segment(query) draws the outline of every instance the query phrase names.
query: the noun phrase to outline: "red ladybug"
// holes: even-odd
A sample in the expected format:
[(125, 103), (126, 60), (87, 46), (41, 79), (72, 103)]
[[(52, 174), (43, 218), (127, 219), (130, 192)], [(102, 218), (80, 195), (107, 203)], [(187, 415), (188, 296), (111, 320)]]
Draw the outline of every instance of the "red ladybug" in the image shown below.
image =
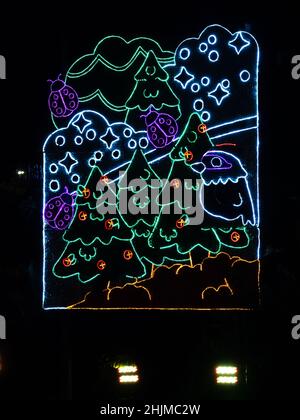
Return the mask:
[(49, 80), (47, 81), (51, 82), (51, 92), (49, 96), (48, 103), (50, 111), (57, 117), (67, 117), (71, 115), (77, 108), (79, 104), (78, 96), (75, 90), (64, 82), (64, 81), (60, 79), (61, 74), (55, 81)]

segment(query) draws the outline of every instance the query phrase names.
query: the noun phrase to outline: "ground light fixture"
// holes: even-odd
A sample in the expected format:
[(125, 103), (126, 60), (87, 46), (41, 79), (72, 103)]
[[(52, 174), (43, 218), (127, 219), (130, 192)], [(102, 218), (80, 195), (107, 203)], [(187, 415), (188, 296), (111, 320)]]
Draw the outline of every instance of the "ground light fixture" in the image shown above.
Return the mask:
[(215, 379), (217, 384), (233, 385), (238, 383), (238, 368), (235, 366), (224, 365), (220, 365), (215, 368)]
[(135, 383), (139, 382), (140, 377), (139, 379), (138, 369), (137, 365), (133, 364), (123, 364), (121, 365), (117, 365), (116, 368), (118, 372), (118, 380), (120, 384), (124, 384)]

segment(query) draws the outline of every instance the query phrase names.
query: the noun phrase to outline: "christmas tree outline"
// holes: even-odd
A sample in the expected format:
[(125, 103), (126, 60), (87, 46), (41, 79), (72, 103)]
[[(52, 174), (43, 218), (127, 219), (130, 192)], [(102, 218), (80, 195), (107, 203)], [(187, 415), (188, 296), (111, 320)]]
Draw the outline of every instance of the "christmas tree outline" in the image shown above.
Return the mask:
[[(200, 228), (203, 233), (210, 232), (212, 239), (216, 241), (217, 248), (213, 248), (213, 249), (203, 245), (200, 241), (199, 237), (195, 239), (196, 243), (182, 251), (178, 242), (180, 234), (175, 224), (169, 228), (169, 234), (163, 233), (163, 228), (166, 230), (167, 223), (174, 219), (177, 223), (178, 220), (183, 220), (183, 228), (179, 230), (185, 231), (189, 224), (190, 216), (185, 212), (190, 206), (185, 208), (178, 200), (174, 200), (167, 203), (162, 203), (160, 213), (155, 225), (148, 239), (148, 245), (154, 247), (159, 246), (159, 249), (164, 250), (174, 247), (179, 255), (190, 254), (195, 248), (199, 247), (208, 252), (217, 253), (221, 250), (221, 245), (215, 230), (212, 228)], [(199, 178), (196, 178), (196, 174), (185, 160), (172, 160), (172, 164), (168, 176), (168, 180), (179, 179), (182, 185), (181, 179), (184, 178), (184, 187), (195, 191), (199, 191), (204, 187), (203, 182), (199, 182)], [(177, 205), (179, 209), (184, 212), (180, 216), (173, 212), (170, 214), (163, 214), (164, 207), (172, 205), (171, 206)], [(159, 239), (159, 245), (153, 245), (153, 238), (156, 243), (158, 237), (165, 241), (170, 243), (166, 245), (162, 245)], [(196, 187), (187, 183), (186, 179), (196, 180)], [(191, 225), (192, 229), (191, 233), (195, 235), (195, 230), (198, 226)], [(188, 175), (188, 177), (181, 177), (184, 173)], [(163, 188), (160, 195), (160, 197), (163, 193)]]
[[(150, 187), (150, 193), (152, 189), (162, 189), (162, 181), (161, 179), (152, 168), (141, 149), (137, 148), (134, 153), (131, 161), (127, 167), (119, 181), (118, 186), (117, 202), (119, 202), (120, 194), (122, 190), (127, 190), (127, 197), (129, 192), (133, 194), (130, 199), (133, 198), (134, 203), (134, 194), (138, 194), (144, 190)], [(135, 230), (138, 226), (142, 226), (144, 225), (148, 228), (152, 228), (158, 215), (149, 214), (149, 212), (145, 214), (141, 213), (137, 219), (134, 215), (128, 214), (124, 215), (120, 212), (121, 217), (128, 228)], [(131, 186), (129, 186), (131, 179), (139, 179), (147, 184), (145, 186), (137, 191), (133, 191)], [(143, 207), (137, 206), (136, 202), (135, 204), (136, 206), (142, 208), (142, 210), (147, 207), (151, 204), (151, 198), (152, 194), (151, 192), (150, 197), (147, 195), (148, 200)], [(146, 181), (154, 179), (158, 181), (156, 187), (150, 184)], [(132, 171), (139, 175), (136, 178), (128, 177), (128, 173)], [(141, 165), (142, 167), (142, 171), (146, 172), (147, 176), (142, 176), (139, 172)], [(126, 183), (123, 187), (123, 182), (126, 178)], [(154, 219), (150, 223), (147, 219)], [(142, 236), (146, 234), (143, 231), (141, 235)], [(131, 219), (134, 219), (133, 222), (130, 222)]]
[[(88, 189), (91, 198), (94, 200), (102, 197), (102, 191), (98, 194), (92, 194), (89, 187), (93, 179), (101, 179), (103, 174), (99, 167), (94, 166), (91, 171), (85, 186), (79, 185), (75, 204), (76, 208), (74, 217), (71, 224), (64, 234), (62, 239), (67, 243), (63, 251), (54, 265), (52, 271), (55, 276), (61, 278), (68, 278), (74, 276), (82, 283), (86, 283), (91, 281), (98, 277), (103, 273), (97, 272), (93, 275), (87, 275), (88, 279), (83, 280), (82, 267), (78, 265), (75, 271), (65, 274), (58, 274), (57, 269), (61, 271), (61, 264), (64, 259), (72, 257), (72, 266), (76, 264), (78, 260), (78, 254), (82, 259), (82, 248), (93, 247), (95, 256), (83, 257), (86, 262), (90, 262), (100, 252), (109, 251), (113, 246), (113, 254), (115, 250), (114, 241), (121, 249), (121, 244), (128, 244), (128, 251), (131, 250), (139, 265), (143, 270), (138, 276), (128, 273), (124, 274), (124, 279), (142, 277), (146, 275), (146, 269), (139, 256), (132, 242), (133, 234), (132, 230), (126, 228), (131, 235), (123, 238), (114, 234), (109, 236), (108, 240), (105, 240), (99, 236), (99, 225), (97, 230), (94, 223), (105, 222), (106, 217), (102, 214), (97, 213), (97, 200), (95, 205), (91, 205), (90, 201), (84, 202), (83, 190)], [(89, 241), (85, 241), (80, 237), (70, 238), (70, 232), (74, 233), (74, 225), (76, 229), (78, 225), (78, 219), (77, 217), (84, 207), (98, 214), (91, 219), (91, 213), (88, 214), (88, 222), (95, 222), (90, 226), (90, 231), (96, 232), (95, 236)], [(121, 219), (116, 206), (116, 214), (112, 215), (118, 217), (112, 217), (109, 213), (109, 220), (113, 219), (117, 219), (122, 223)], [(109, 182), (105, 181), (106, 184), (109, 188)], [(88, 267), (84, 267), (86, 272)], [(78, 252), (74, 251), (74, 247)], [(114, 192), (110, 189), (113, 194)]]
[[(163, 68), (152, 50), (150, 50), (147, 54), (143, 63), (134, 76), (135, 84), (134, 88), (132, 91), (125, 104), (127, 110), (125, 119), (125, 123), (128, 122), (130, 114), (135, 110), (142, 112), (147, 111), (152, 106), (156, 111), (165, 110), (169, 108), (176, 109), (177, 119), (181, 118), (180, 102), (168, 82), (170, 76)], [(154, 90), (156, 90), (155, 94), (150, 92)], [(151, 88), (147, 94), (147, 88)]]
[(204, 153), (213, 148), (214, 145), (209, 136), (207, 132), (207, 127), (202, 121), (198, 113), (194, 111), (189, 117), (183, 131), (170, 153), (171, 160), (185, 160), (185, 152), (192, 152), (193, 158), (191, 164), (195, 163), (194, 159), (197, 155), (199, 158), (196, 162), (200, 161)]

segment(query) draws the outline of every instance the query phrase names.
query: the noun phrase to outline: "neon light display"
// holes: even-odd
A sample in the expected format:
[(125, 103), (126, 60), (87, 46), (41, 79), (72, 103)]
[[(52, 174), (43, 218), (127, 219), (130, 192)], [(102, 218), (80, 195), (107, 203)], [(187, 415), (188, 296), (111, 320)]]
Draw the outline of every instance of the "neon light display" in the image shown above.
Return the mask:
[(74, 197), (76, 193), (69, 194), (66, 187), (66, 191), (59, 196), (53, 198), (49, 200), (45, 207), (44, 212), (44, 218), (46, 222), (50, 226), (55, 229), (64, 230), (69, 226), (72, 221), (74, 212)]
[(164, 147), (174, 140), (176, 135), (178, 131), (178, 127), (176, 121), (173, 117), (167, 114), (157, 112), (153, 110), (151, 110), (144, 116), (147, 127), (147, 132), (149, 141), (156, 147), (160, 148)]
[(54, 128), (44, 143), (43, 185), (44, 217), (43, 236), (44, 255), (43, 264), (43, 304), (45, 309), (149, 309), (170, 310), (253, 309), (259, 304), (259, 162), (258, 68), (259, 52), (257, 43), (251, 34), (240, 30), (234, 33), (219, 25), (210, 25), (197, 36), (187, 38), (173, 51), (163, 49), (157, 41), (144, 37), (129, 39), (113, 36), (104, 37), (93, 51), (77, 59), (68, 69), (64, 81), (59, 78), (52, 84), (48, 101)]
[(51, 83), (51, 92), (48, 101), (49, 108), (52, 113), (57, 117), (61, 118), (62, 117), (67, 117), (74, 113), (78, 106), (78, 96), (74, 89), (61, 80), (59, 76), (55, 81), (49, 80)]

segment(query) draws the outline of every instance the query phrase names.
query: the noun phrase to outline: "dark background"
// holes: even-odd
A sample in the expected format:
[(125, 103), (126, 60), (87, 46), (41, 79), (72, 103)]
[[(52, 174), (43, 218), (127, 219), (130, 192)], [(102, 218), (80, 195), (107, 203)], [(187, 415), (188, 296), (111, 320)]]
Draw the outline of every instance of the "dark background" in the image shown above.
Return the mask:
[[(298, 273), (299, 223), (299, 117), (300, 81), (291, 78), (291, 57), (300, 53), (300, 36), (294, 9), (286, 2), (265, 12), (253, 3), (234, 7), (227, 4), (221, 7), (191, 1), (181, 5), (139, 2), (135, 7), (117, 3), (103, 7), (102, 2), (92, 5), (87, 2), (65, 8), (55, 4), (44, 6), (45, 11), (16, 8), (1, 15), (5, 25), (1, 27), (0, 52), (7, 59), (7, 80), (0, 80), (1, 161), (0, 172), (1, 221), (0, 226), (0, 314), (7, 318), (7, 340), (0, 341), (4, 369), (0, 376), (0, 399), (31, 400), (56, 400), (67, 399), (123, 402), (128, 399), (179, 403), (210, 399), (297, 399), (299, 387), (294, 383), (300, 376), (300, 340), (296, 341), (291, 338), (291, 316), (300, 313), (300, 281)], [(163, 46), (174, 49), (183, 38), (197, 35), (209, 24), (222, 24), (232, 31), (247, 30), (257, 39), (261, 49), (259, 102), (261, 147), (260, 162), (261, 225), (262, 241), (261, 309), (253, 312), (199, 312), (119, 311), (106, 313), (80, 311), (70, 312), (42, 311), (41, 306), (41, 266), (42, 252), (41, 223), (42, 191), (40, 170), (43, 141), (52, 129), (47, 104), (49, 85), (45, 80), (54, 78), (58, 71), (66, 69), (76, 58), (95, 46), (102, 37), (113, 34), (131, 38), (142, 35), (159, 40)], [(136, 361), (141, 368), (142, 383), (125, 390), (117, 385), (112, 363), (117, 360)], [(213, 383), (212, 368), (221, 361), (239, 364), (242, 384), (232, 389), (217, 388)], [(21, 179), (15, 175), (20, 167), (31, 174)]]

